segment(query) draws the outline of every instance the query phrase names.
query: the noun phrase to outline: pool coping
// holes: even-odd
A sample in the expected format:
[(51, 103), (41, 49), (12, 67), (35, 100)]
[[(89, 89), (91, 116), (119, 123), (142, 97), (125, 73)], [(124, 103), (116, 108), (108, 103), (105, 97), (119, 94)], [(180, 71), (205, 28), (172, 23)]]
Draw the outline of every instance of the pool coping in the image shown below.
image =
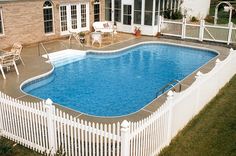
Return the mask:
[[(99, 53), (101, 53), (101, 51), (105, 51), (105, 53), (118, 52), (128, 48), (131, 48), (138, 45), (147, 43), (151, 43), (168, 44), (186, 47), (213, 51), (218, 53), (220, 54), (216, 57), (212, 59), (196, 71), (195, 71), (191, 74), (182, 80), (180, 81), (182, 81), (187, 78), (193, 79), (192, 80), (192, 82), (183, 83), (187, 85), (185, 89), (194, 82), (194, 77), (197, 71), (201, 70), (202, 72), (202, 68), (210, 68), (204, 72), (210, 71), (214, 66), (215, 62), (215, 60), (221, 56), (223, 56), (221, 60), (227, 57), (229, 53), (229, 52), (228, 48), (210, 45), (207, 44), (195, 43), (183, 41), (164, 39), (159, 39), (151, 37), (141, 37), (143, 38), (131, 40), (131, 42), (135, 42), (136, 43), (131, 43), (128, 47), (127, 44), (129, 43), (119, 43), (121, 44), (119, 49), (112, 50), (108, 48), (96, 50), (92, 49), (86, 51), (91, 51)], [(158, 100), (154, 100), (138, 111), (131, 114), (125, 116), (113, 117), (99, 117), (95, 116), (87, 115), (66, 107), (56, 104), (55, 103), (56, 108), (60, 108), (59, 109), (67, 112), (73, 116), (85, 120), (93, 122), (106, 123), (112, 123), (124, 120), (135, 121), (137, 121), (146, 117), (153, 113), (155, 110), (159, 108), (161, 104), (165, 101), (166, 96), (164, 93), (163, 96), (159, 97)], [(45, 76), (53, 72), (54, 68), (55, 67), (51, 66), (51, 69), (48, 71), (38, 75), (37, 78)], [(26, 83), (36, 78), (32, 77), (23, 81), (22, 82), (18, 87), (21, 87)], [(33, 99), (35, 98), (40, 101), (40, 99), (36, 97), (34, 97), (30, 95), (26, 95), (24, 99), (28, 99), (28, 101), (32, 101), (32, 97)], [(213, 64), (209, 67), (205, 67), (209, 65), (209, 64)], [(225, 49), (224, 50), (220, 51), (221, 48)], [(197, 45), (201, 47), (199, 47), (195, 46)], [(187, 46), (185, 45), (183, 44), (187, 44)], [(172, 43), (175, 42), (174, 44)]]

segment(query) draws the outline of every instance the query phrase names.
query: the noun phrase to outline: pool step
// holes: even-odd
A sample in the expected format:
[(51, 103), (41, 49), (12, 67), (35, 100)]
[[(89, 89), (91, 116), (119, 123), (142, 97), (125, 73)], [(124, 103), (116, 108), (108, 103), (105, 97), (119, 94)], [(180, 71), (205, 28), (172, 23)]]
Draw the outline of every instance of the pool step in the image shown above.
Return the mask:
[[(45, 62), (49, 62), (48, 63), (50, 62), (56, 67), (62, 66), (67, 64), (71, 63), (84, 59), (86, 56), (86, 52), (78, 50), (66, 49), (68, 50), (57, 51), (59, 52), (50, 53), (48, 54), (49, 58), (49, 60)], [(42, 55), (42, 57), (47, 58), (47, 57), (46, 53), (45, 55)]]

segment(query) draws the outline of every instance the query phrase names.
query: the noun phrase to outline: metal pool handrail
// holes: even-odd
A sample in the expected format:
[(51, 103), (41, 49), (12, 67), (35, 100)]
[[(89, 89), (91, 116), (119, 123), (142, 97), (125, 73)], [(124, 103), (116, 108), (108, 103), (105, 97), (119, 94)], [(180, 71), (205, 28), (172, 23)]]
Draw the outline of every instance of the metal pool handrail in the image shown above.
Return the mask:
[(164, 93), (166, 88), (170, 87), (170, 86), (174, 88), (174, 83), (180, 84), (179, 85), (179, 93), (181, 91), (182, 87), (182, 85), (180, 81), (175, 79), (176, 80), (173, 80), (167, 84), (162, 87), (156, 94), (156, 99), (158, 97), (159, 93), (163, 93), (162, 94)]

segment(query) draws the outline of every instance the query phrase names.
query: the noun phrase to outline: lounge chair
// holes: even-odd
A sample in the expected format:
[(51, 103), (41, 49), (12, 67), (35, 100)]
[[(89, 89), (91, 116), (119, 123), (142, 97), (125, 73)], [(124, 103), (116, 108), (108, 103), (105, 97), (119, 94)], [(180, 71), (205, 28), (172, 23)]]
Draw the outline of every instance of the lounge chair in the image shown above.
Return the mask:
[(3, 68), (7, 68), (5, 69), (10, 70), (10, 67), (13, 66), (14, 66), (14, 67), (16, 71), (17, 75), (19, 75), (18, 69), (15, 62), (16, 58), (15, 60), (16, 55), (14, 53), (10, 52), (6, 53), (5, 53), (1, 56), (0, 57), (0, 69), (4, 79), (6, 79), (6, 78)]

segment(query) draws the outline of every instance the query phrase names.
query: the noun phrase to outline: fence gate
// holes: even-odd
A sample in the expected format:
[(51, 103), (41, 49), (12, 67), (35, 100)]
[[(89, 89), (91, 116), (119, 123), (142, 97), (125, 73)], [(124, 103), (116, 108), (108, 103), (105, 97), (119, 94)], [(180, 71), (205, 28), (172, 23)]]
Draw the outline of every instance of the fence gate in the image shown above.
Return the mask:
[(236, 43), (236, 26), (231, 22), (230, 24), (226, 25), (215, 25), (208, 23), (207, 24), (204, 20), (200, 20), (199, 22), (192, 23), (187, 21), (185, 17), (181, 20), (169, 20), (165, 19), (162, 17), (160, 17), (160, 30), (163, 35), (170, 36), (180, 37), (183, 39), (190, 39), (202, 41), (210, 41), (230, 44)]

